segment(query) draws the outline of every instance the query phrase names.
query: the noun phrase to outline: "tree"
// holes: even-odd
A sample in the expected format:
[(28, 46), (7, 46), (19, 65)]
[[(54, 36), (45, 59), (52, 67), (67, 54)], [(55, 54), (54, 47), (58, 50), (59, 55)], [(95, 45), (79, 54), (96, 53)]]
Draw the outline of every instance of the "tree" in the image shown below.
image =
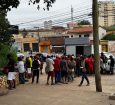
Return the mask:
[[(20, 3), (20, 0), (0, 0), (0, 43), (8, 44), (11, 45), (14, 40), (13, 41), (13, 37), (10, 33), (10, 29), (9, 31), (10, 28), (10, 25), (7, 19), (6, 18), (7, 12), (11, 10), (11, 8), (17, 8)], [(44, 0), (44, 4), (46, 4), (46, 8), (48, 11), (49, 9), (52, 5), (53, 2), (54, 4), (55, 0)], [(31, 4), (38, 4), (38, 7), (37, 7), (39, 10), (40, 6), (39, 7), (40, 0), (28, 0), (28, 4), (30, 5)], [(44, 9), (45, 11), (45, 8), (43, 8)]]
[(83, 20), (79, 22), (78, 25), (90, 25), (91, 23), (87, 20)]
[(105, 36), (101, 39), (104, 40), (114, 41), (115, 39), (115, 35), (114, 34), (110, 34)]
[[(9, 11), (12, 9), (10, 8), (17, 8), (20, 3), (20, 0), (0, 0), (0, 11), (4, 10)], [(46, 4), (47, 11), (48, 9), (49, 11), (49, 7), (52, 7), (52, 4), (57, 0), (44, 0), (44, 4)], [(39, 9), (41, 7), (39, 6), (40, 0), (28, 0), (28, 4), (30, 5), (31, 4), (38, 4), (37, 8)], [(43, 8), (44, 10), (46, 9), (44, 8)]]
[(0, 43), (6, 44), (7, 45), (11, 45), (12, 43), (13, 41), (14, 43), (13, 35), (11, 34), (10, 33), (9, 27), (10, 25), (7, 19), (6, 18), (6, 11), (1, 11), (0, 14)]

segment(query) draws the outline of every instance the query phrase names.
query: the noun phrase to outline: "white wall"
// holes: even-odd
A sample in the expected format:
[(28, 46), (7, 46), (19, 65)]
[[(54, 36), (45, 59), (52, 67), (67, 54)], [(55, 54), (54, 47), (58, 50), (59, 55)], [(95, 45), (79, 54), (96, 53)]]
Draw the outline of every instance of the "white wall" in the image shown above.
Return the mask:
[(106, 30), (100, 27), (99, 27), (98, 31), (99, 29), (99, 40), (103, 38), (106, 34)]
[(84, 55), (90, 55), (91, 53), (91, 46), (84, 46)]
[(108, 51), (111, 52), (115, 53), (115, 41), (108, 41)]
[(66, 46), (66, 53), (67, 55), (72, 54), (74, 54), (76, 57), (76, 46)]
[[(94, 45), (91, 45), (91, 53), (94, 54)], [(102, 51), (101, 49), (102, 49), (101, 45), (99, 45), (99, 53), (103, 52)]]

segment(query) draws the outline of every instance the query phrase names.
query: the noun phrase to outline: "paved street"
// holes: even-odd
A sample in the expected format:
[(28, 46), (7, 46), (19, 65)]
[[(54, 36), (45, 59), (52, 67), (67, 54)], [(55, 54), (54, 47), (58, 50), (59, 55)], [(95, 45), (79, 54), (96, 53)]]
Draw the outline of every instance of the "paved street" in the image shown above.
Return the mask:
[(95, 90), (95, 83), (94, 78), (95, 77), (91, 76), (89, 78), (91, 82), (91, 84), (90, 86), (86, 86), (85, 87), (86, 83), (81, 87), (76, 86), (78, 85), (81, 78), (76, 78), (74, 82), (67, 84), (49, 86), (45, 85), (46, 81), (46, 75), (44, 74), (45, 75), (40, 75), (40, 83), (38, 84), (34, 84), (28, 83), (24, 85), (20, 85), (14, 90), (10, 91), (8, 95), (0, 97), (0, 105), (115, 105), (115, 101), (112, 101), (108, 99), (108, 95), (110, 95), (110, 93), (115, 92), (115, 75), (111, 76), (110, 75), (106, 76), (107, 75), (102, 76), (103, 92), (101, 93), (96, 93)]

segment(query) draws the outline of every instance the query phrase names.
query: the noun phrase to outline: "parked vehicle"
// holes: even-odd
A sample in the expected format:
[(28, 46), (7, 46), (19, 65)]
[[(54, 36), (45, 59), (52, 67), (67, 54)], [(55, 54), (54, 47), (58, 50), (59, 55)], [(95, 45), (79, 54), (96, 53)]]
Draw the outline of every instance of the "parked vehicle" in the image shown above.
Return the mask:
[[(105, 64), (104, 66), (103, 64), (103, 72), (101, 69), (101, 73), (110, 73), (110, 57), (111, 55), (114, 59), (115, 62), (115, 56), (111, 53), (107, 52), (103, 52), (107, 60)], [(115, 64), (114, 66), (114, 73), (115, 71)]]
[(19, 52), (17, 52), (17, 57), (24, 57), (24, 54)]

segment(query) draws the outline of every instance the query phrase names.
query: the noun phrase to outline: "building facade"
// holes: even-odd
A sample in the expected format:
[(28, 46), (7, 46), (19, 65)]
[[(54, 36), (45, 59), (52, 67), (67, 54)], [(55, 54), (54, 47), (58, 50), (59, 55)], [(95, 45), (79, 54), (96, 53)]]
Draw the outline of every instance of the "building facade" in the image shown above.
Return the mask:
[[(89, 55), (94, 53), (94, 49), (93, 46), (94, 48), (93, 41), (93, 28), (91, 27), (79, 27), (81, 28), (77, 28), (72, 30), (68, 30), (68, 32), (67, 32), (71, 38), (66, 38), (65, 41), (66, 54), (68, 55), (69, 54), (74, 54), (76, 57), (78, 54), (85, 55)], [(100, 43), (99, 48), (99, 52), (103, 51), (105, 51), (103, 52), (108, 51), (108, 43), (105, 41), (101, 41), (101, 37), (102, 39), (106, 34), (106, 30), (102, 29), (104, 28), (99, 27), (98, 29), (99, 31), (99, 37)]]
[(105, 27), (113, 25), (115, 25), (115, 2), (111, 0), (109, 1), (100, 1), (98, 2), (99, 10), (99, 25), (101, 26), (105, 26)]

